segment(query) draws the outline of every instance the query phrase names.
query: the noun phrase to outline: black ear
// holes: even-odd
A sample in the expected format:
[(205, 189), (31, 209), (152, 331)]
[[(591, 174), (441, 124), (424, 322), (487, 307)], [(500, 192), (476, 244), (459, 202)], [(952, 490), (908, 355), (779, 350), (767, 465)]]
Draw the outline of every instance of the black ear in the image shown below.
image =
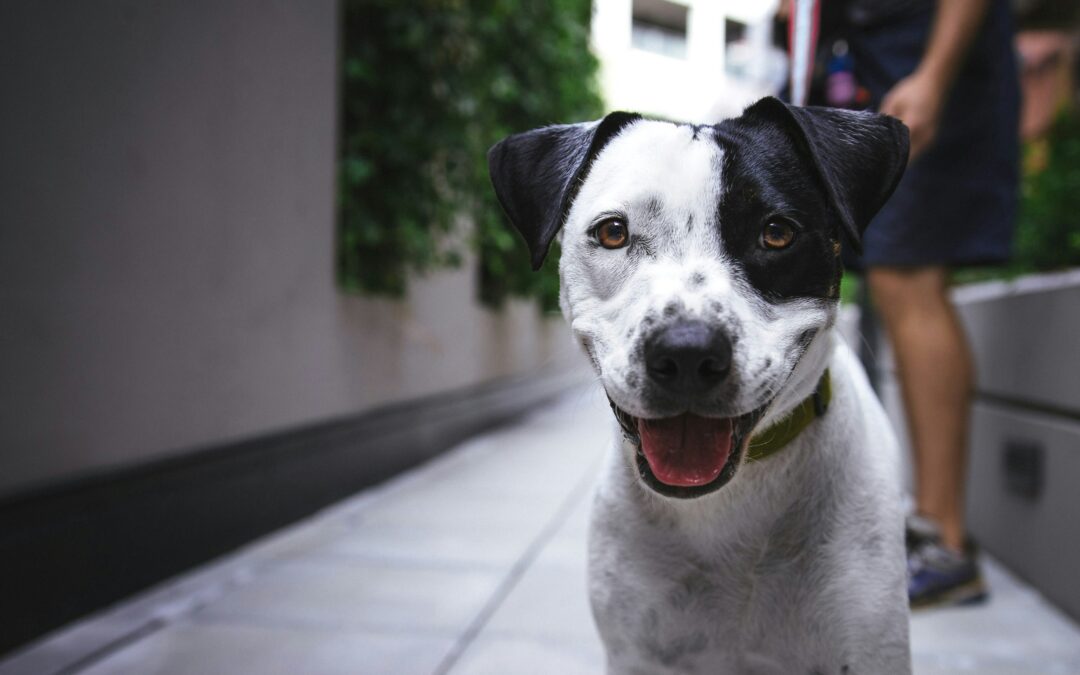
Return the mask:
[(590, 164), (606, 143), (630, 122), (640, 119), (640, 115), (614, 111), (601, 120), (583, 124), (551, 126), (509, 136), (492, 147), (488, 153), (489, 173), (498, 199), (515, 228), (521, 233), (529, 248), (533, 269), (539, 269), (556, 234), (563, 223), (580, 183), (585, 178)]
[(861, 253), (861, 236), (872, 219), (892, 194), (904, 173), (909, 155), (909, 137), (907, 127), (893, 117), (867, 112), (856, 112), (827, 108), (789, 106), (772, 97), (765, 97), (744, 110), (743, 117), (750, 120), (759, 120), (781, 125), (805, 151), (816, 168), (830, 202), (837, 212), (855, 250)]

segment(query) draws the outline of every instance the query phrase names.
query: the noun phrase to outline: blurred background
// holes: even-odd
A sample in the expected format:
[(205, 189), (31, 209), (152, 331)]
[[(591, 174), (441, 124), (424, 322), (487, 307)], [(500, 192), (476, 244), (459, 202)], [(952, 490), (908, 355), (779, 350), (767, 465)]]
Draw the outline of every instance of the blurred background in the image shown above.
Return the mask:
[[(484, 152), (504, 135), (546, 124), (591, 119), (620, 108), (667, 119), (713, 122), (782, 87), (787, 79), (786, 38), (773, 2), (754, 0), (347, 0), (191, 2), (8, 0), (0, 5), (0, 591), (0, 657), (31, 653), (49, 633), (332, 505), (588, 383), (591, 375), (557, 312), (557, 253), (532, 274), (524, 245), (506, 225), (489, 186)], [(1070, 0), (1016, 0), (1023, 87), (1023, 198), (1013, 263), (1005, 269), (966, 271), (955, 292), (980, 366), (968, 494), (972, 530), (988, 551), (1059, 609), (1080, 619), (1080, 527), (1080, 352), (1080, 117), (1076, 114), (1077, 6)], [(854, 278), (845, 284), (845, 327), (858, 344), (899, 429), (903, 426), (888, 346), (878, 342)], [(102, 645), (84, 640), (40, 670), (15, 661), (12, 672), (72, 672)], [(844, 71), (842, 48), (823, 43), (816, 74), (823, 83)]]

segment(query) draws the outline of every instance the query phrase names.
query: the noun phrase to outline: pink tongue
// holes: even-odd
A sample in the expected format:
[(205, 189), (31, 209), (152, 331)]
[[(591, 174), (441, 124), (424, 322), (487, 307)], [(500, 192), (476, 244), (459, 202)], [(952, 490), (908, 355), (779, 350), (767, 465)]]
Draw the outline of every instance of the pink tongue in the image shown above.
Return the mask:
[(672, 486), (696, 486), (708, 484), (718, 477), (729, 456), (732, 445), (732, 423), (730, 418), (722, 419), (704, 418), (688, 413), (681, 416), (663, 419), (638, 419), (638, 428), (645, 456), (655, 477), (663, 483)]

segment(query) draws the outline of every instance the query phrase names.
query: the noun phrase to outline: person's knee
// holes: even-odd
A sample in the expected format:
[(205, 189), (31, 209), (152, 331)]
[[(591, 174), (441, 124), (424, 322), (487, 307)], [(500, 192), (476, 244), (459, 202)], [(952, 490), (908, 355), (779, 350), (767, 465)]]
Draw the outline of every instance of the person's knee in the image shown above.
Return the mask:
[(881, 267), (868, 270), (866, 278), (876, 307), (884, 314), (902, 313), (925, 306), (929, 303), (938, 304), (944, 301), (947, 288), (947, 279), (945, 270), (941, 268), (898, 268)]

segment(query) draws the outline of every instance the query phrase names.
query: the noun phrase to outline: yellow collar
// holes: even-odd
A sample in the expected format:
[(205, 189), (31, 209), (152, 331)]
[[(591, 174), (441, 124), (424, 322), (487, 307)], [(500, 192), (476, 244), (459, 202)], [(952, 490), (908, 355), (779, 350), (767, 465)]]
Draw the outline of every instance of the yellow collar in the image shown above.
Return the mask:
[(781, 450), (799, 435), (811, 422), (825, 414), (831, 399), (831, 385), (829, 372), (826, 368), (813, 394), (805, 399), (784, 418), (752, 436), (747, 452), (747, 459), (751, 461), (761, 460)]

